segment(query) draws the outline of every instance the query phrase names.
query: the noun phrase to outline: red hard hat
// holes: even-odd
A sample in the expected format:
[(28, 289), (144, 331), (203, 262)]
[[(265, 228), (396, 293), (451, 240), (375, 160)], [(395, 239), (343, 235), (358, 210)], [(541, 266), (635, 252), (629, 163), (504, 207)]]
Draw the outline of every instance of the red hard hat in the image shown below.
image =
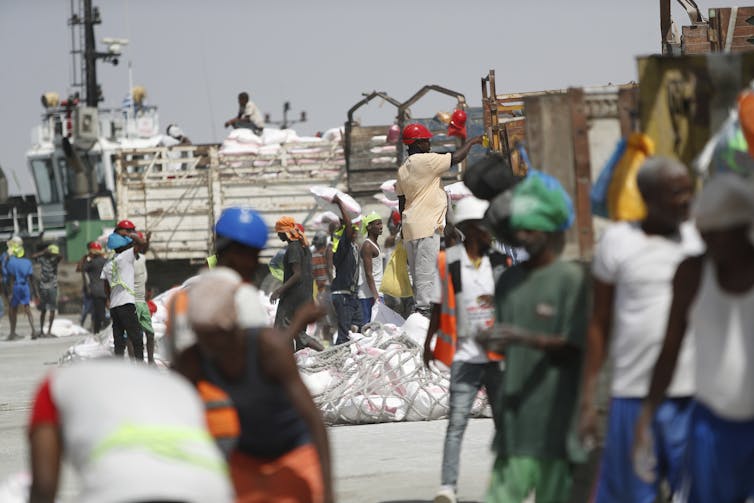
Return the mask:
[(432, 134), (423, 124), (413, 123), (408, 125), (404, 128), (402, 138), (404, 144), (409, 145), (413, 144), (415, 140), (422, 139), (428, 139), (432, 138)]
[(98, 242), (94, 241), (88, 244), (88, 249), (93, 250), (97, 250), (101, 251), (102, 250), (102, 246)]
[(145, 240), (145, 235), (140, 231), (138, 231), (137, 234), (139, 238), (143, 240), (144, 238)]
[(467, 120), (467, 113), (463, 110), (455, 110), (451, 117), (451, 124), (459, 127), (463, 127)]
[(122, 220), (117, 223), (116, 229), (117, 228), (118, 229), (135, 230), (136, 228), (135, 224), (132, 221), (128, 220)]

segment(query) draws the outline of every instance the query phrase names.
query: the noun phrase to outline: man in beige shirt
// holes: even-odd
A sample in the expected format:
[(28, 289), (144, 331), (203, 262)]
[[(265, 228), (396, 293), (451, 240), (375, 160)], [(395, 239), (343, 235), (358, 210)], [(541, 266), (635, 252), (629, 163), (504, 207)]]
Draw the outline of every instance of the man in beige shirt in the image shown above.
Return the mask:
[(403, 143), (407, 145), (409, 157), (398, 170), (396, 188), (402, 220), (402, 231), (408, 257), (410, 273), (412, 277), (416, 311), (428, 317), (431, 311), (430, 296), (433, 285), (433, 277), (440, 246), (440, 237), (445, 225), (448, 200), (441, 183), (442, 176), (449, 171), (451, 166), (461, 162), (465, 159), (473, 145), (481, 143), (481, 135), (470, 139), (454, 153), (439, 154), (430, 152), (430, 139), (432, 135), (426, 127), (417, 123), (406, 126), (403, 132)]

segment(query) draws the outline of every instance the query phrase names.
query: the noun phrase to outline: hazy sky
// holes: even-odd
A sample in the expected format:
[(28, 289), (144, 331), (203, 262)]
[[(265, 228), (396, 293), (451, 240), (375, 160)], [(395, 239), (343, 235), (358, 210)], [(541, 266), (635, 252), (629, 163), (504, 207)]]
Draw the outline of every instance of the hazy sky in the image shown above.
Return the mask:
[[(130, 41), (117, 68), (103, 62), (97, 67), (107, 106), (118, 106), (128, 91), (128, 59), (132, 61), (134, 84), (146, 86), (149, 104), (159, 105), (162, 128), (176, 122), (194, 142), (221, 141), (224, 136), (223, 122), (237, 112), (236, 94), (247, 89), (261, 110), (279, 120), (284, 100), (291, 101), (294, 116), (305, 109), (310, 120), (293, 128), (303, 135), (342, 125), (348, 109), (366, 92), (380, 89), (402, 102), (425, 84), (436, 84), (464, 93), (470, 106), (480, 106), (480, 80), (490, 68), (497, 71), (498, 92), (528, 91), (625, 82), (636, 79), (635, 56), (659, 52), (659, 2), (655, 0), (379, 0), (266, 1), (258, 0), (93, 0), (104, 20), (95, 33), (100, 51), (103, 37), (126, 38)], [(39, 98), (44, 91), (56, 91), (64, 98), (71, 82), (70, 33), (67, 23), (71, 0), (0, 0), (0, 91), (0, 165), (7, 171), (15, 170), (22, 189), (33, 190), (24, 160), (32, 127), (38, 123), (42, 110)], [(374, 103), (359, 115), (363, 124), (388, 124), (394, 109)], [(419, 102), (412, 110), (414, 116), (429, 116), (453, 106), (448, 98), (437, 98)], [(710, 7), (753, 4), (754, 0), (697, 0), (705, 12)], [(679, 25), (689, 23), (684, 11), (674, 5), (674, 18)]]

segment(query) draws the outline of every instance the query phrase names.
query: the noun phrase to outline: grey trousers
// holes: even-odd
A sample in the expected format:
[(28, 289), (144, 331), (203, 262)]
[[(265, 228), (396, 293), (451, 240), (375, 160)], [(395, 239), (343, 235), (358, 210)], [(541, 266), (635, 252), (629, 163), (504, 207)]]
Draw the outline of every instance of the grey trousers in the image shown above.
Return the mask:
[(442, 486), (456, 486), (459, 473), (459, 463), (462, 439), (468, 422), (468, 418), (475, 398), (480, 388), (484, 386), (494, 414), (496, 410), (499, 389), (502, 384), (503, 372), (500, 368), (499, 362), (477, 363), (471, 363), (456, 361), (451, 364), (450, 391), (450, 405), (449, 420), (446, 432), (443, 454), (441, 481)]
[(440, 234), (437, 232), (431, 236), (414, 240), (409, 240), (405, 241), (405, 245), (408, 259), (409, 271), (412, 279), (416, 311), (428, 314), (431, 310), (430, 298), (433, 287), (438, 255), (440, 250)]

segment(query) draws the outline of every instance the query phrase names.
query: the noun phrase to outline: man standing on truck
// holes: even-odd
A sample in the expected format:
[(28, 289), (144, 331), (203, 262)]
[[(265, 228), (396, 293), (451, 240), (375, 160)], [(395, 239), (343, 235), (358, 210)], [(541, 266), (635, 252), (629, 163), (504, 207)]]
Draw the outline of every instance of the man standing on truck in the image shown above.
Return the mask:
[(448, 173), (452, 166), (463, 161), (467, 156), (472, 146), (481, 143), (483, 137), (479, 136), (467, 140), (455, 153), (438, 154), (430, 152), (430, 140), (433, 135), (423, 124), (413, 123), (405, 127), (402, 135), (404, 144), (408, 145), (408, 158), (398, 170), (396, 188), (402, 220), (402, 233), (405, 243), (413, 286), (415, 301), (415, 311), (429, 318), (431, 311), (430, 296), (432, 289), (435, 266), (440, 247), (440, 238), (445, 226), (448, 206), (448, 197), (441, 185), (442, 176)]
[[(693, 186), (686, 167), (671, 159), (656, 157), (648, 160), (641, 168), (637, 177), (638, 186), (647, 209), (647, 216), (640, 222), (617, 222), (606, 229), (598, 245), (592, 264), (594, 299), (588, 334), (587, 353), (581, 399), (580, 433), (586, 444), (593, 443), (597, 430), (597, 412), (596, 405), (597, 383), (607, 347), (611, 347), (612, 369), (611, 399), (605, 445), (595, 499), (596, 503), (653, 503), (658, 495), (659, 483), (647, 484), (634, 474), (630, 453), (642, 399), (647, 395), (652, 371), (660, 351), (672, 297), (672, 280), (678, 265), (685, 257), (702, 253), (703, 245), (701, 239), (691, 223), (687, 223)], [(671, 387), (652, 425), (658, 441), (655, 446), (657, 459), (662, 460), (658, 479), (666, 479), (674, 492), (680, 488), (682, 465), (694, 389), (693, 372), (693, 350), (691, 344), (686, 344)]]
[(40, 266), (39, 291), (40, 307), (41, 312), (40, 317), (40, 333), (43, 338), (45, 336), (44, 327), (47, 311), (51, 312), (50, 313), (49, 323), (47, 335), (51, 337), (51, 330), (57, 308), (58, 284), (58, 266), (62, 258), (59, 252), (59, 248), (56, 244), (51, 244), (43, 250), (32, 255), (31, 258), (37, 261)]
[(242, 91), (238, 96), (239, 110), (237, 116), (226, 121), (224, 127), (243, 128), (251, 129), (257, 135), (261, 135), (264, 127), (264, 118), (254, 102), (250, 101), (248, 93)]

